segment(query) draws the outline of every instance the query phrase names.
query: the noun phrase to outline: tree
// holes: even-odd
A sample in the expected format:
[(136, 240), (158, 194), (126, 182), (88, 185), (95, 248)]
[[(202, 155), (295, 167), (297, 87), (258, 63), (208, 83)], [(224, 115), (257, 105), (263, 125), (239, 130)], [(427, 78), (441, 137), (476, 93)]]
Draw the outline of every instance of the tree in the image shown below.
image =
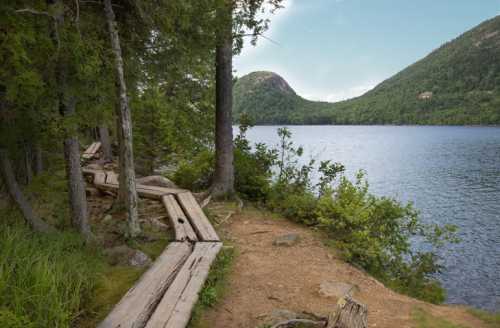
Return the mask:
[(34, 230), (47, 233), (55, 231), (56, 230), (36, 216), (29, 202), (24, 195), (19, 186), (16, 180), (12, 165), (9, 158), (7, 149), (3, 148), (0, 148), (0, 174), (3, 178), (9, 194), (14, 201), (28, 223)]
[(216, 43), (216, 111), (215, 136), (215, 151), (216, 155), (214, 179), (210, 191), (213, 196), (217, 197), (234, 193), (234, 158), (232, 124), (233, 89), (232, 62), (233, 50), (239, 52), (243, 45), (243, 36), (252, 36), (252, 41), (254, 45), (257, 39), (268, 27), (269, 20), (259, 18), (258, 14), (263, 11), (266, 4), (273, 10), (279, 8), (282, 0), (218, 0), (216, 20), (218, 24)]
[(233, 48), (232, 19), (233, 7), (232, 0), (223, 3), (217, 10), (217, 15), (218, 21), (222, 23), (217, 35), (216, 42), (216, 112), (215, 135), (215, 166), (214, 179), (211, 189), (212, 196), (222, 196), (234, 193), (234, 167), (233, 162), (234, 158), (233, 145), (232, 120), (232, 62)]
[(115, 66), (117, 83), (119, 87), (119, 106), (117, 106), (117, 123), (119, 140), (120, 184), (121, 193), (125, 198), (125, 207), (127, 212), (129, 229), (129, 233), (131, 237), (135, 237), (141, 233), (138, 217), (138, 200), (136, 188), (135, 173), (132, 142), (132, 132), (131, 115), (128, 101), (126, 83), (124, 75), (123, 59), (115, 15), (112, 7), (111, 0), (104, 0), (104, 7), (112, 49), (115, 61)]

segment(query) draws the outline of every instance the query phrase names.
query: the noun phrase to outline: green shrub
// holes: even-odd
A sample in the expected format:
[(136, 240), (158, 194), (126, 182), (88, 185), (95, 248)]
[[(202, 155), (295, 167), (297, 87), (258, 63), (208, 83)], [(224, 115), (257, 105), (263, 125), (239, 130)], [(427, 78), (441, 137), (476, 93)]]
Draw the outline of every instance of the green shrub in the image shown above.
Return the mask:
[(93, 295), (94, 288), (98, 280), (101, 267), (99, 257), (91, 251), (85, 248), (83, 240), (77, 235), (72, 233), (60, 233), (52, 235), (42, 235), (34, 233), (24, 227), (17, 225), (13, 226), (1, 225), (0, 230), (0, 327), (69, 327), (76, 318), (81, 315), (85, 305)]
[(450, 226), (424, 225), (419, 221), (418, 212), (411, 204), (402, 204), (395, 199), (375, 196), (369, 192), (369, 187), (363, 172), (359, 172), (354, 183), (348, 180), (343, 174), (345, 168), (341, 164), (323, 160), (318, 167), (319, 181), (315, 186), (311, 181), (311, 175), (315, 168), (315, 163), (313, 159), (304, 165), (299, 165), (299, 159), (303, 153), (301, 147), (295, 147), (291, 139), (291, 133), (287, 128), (278, 129), (280, 140), (276, 163), (276, 176), (268, 196), (266, 204), (269, 208), (294, 221), (308, 225), (317, 225), (329, 234), (333, 243), (341, 252), (346, 260), (363, 268), (392, 288), (408, 295), (438, 304), (445, 300), (445, 292), (438, 282), (432, 279), (432, 275), (440, 270), (436, 255), (432, 252), (415, 252), (409, 240), (413, 236), (419, 236), (433, 246), (437, 247), (454, 240), (455, 227)]
[(190, 160), (182, 160), (179, 164), (178, 168), (172, 177), (172, 180), (180, 187), (196, 191), (207, 189), (212, 181), (214, 164), (214, 154), (209, 150), (204, 150), (197, 154), (195, 157)]

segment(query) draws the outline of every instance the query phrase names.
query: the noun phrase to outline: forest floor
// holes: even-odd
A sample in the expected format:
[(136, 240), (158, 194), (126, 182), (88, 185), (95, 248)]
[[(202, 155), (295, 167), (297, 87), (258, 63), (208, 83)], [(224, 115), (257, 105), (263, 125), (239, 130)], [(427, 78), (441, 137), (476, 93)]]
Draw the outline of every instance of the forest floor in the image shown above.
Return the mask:
[[(253, 208), (245, 208), (242, 212), (234, 214), (230, 219), (219, 225), (218, 230), (227, 245), (234, 246), (237, 254), (231, 268), (225, 293), (216, 306), (203, 312), (201, 327), (241, 328), (269, 327), (278, 310), (288, 310), (296, 313), (307, 312), (326, 317), (334, 308), (337, 301), (336, 297), (320, 295), (320, 285), (342, 283), (354, 286), (354, 298), (368, 306), (368, 327), (402, 328), (407, 327), (446, 327), (450, 328), (467, 327), (475, 328), (491, 327), (474, 316), (466, 307), (460, 306), (434, 305), (399, 294), (389, 289), (366, 273), (343, 261), (331, 246), (327, 246), (325, 237), (321, 233), (278, 217), (270, 213)], [(276, 239), (286, 234), (295, 234), (299, 236), (299, 242), (291, 247), (273, 245)], [(221, 203), (211, 203), (208, 208), (211, 217), (227, 218), (227, 206)]]

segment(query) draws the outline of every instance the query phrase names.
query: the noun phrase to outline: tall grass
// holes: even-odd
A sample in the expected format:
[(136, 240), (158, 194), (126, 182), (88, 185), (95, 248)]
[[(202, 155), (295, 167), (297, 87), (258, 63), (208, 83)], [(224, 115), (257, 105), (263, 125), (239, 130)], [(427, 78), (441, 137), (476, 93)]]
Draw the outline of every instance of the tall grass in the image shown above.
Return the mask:
[(86, 248), (81, 238), (73, 233), (62, 232), (52, 235), (43, 235), (32, 232), (23, 226), (17, 224), (9, 225), (3, 223), (0, 227), (0, 327), (18, 328), (59, 327), (69, 327), (74, 320), (82, 314), (85, 303), (92, 297), (92, 293), (98, 280), (102, 261), (93, 251)]

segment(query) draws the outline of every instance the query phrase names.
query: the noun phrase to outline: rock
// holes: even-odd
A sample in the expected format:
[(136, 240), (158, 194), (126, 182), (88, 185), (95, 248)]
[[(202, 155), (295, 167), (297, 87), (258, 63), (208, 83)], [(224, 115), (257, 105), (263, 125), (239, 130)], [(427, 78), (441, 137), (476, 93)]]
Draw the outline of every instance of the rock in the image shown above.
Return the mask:
[(162, 187), (167, 188), (179, 188), (172, 181), (162, 176), (156, 175), (154, 176), (150, 176), (139, 178), (137, 179), (137, 183), (140, 184), (152, 186)]
[(300, 240), (300, 236), (297, 234), (292, 234), (294, 233), (290, 234), (283, 235), (279, 237), (274, 240), (273, 245), (278, 246), (283, 246), (290, 247), (296, 245)]
[(274, 309), (269, 315), (268, 324), (273, 325), (280, 322), (299, 318), (300, 316), (299, 314), (285, 309)]
[(120, 245), (105, 250), (104, 253), (108, 257), (110, 264), (115, 265), (128, 265), (138, 267), (145, 267), (151, 265), (152, 261), (146, 254), (138, 250), (133, 249), (125, 245)]
[(343, 298), (348, 295), (352, 296), (357, 291), (358, 287), (347, 283), (330, 281), (324, 281), (320, 284), (319, 291), (319, 295), (326, 298), (336, 298), (338, 299)]
[(112, 216), (110, 214), (106, 214), (108, 215), (105, 215), (102, 221), (103, 223), (107, 223), (111, 221), (112, 220)]
[(135, 249), (134, 255), (129, 259), (128, 264), (135, 267), (146, 267), (152, 264), (152, 260), (144, 253), (140, 251), (136, 250)]

